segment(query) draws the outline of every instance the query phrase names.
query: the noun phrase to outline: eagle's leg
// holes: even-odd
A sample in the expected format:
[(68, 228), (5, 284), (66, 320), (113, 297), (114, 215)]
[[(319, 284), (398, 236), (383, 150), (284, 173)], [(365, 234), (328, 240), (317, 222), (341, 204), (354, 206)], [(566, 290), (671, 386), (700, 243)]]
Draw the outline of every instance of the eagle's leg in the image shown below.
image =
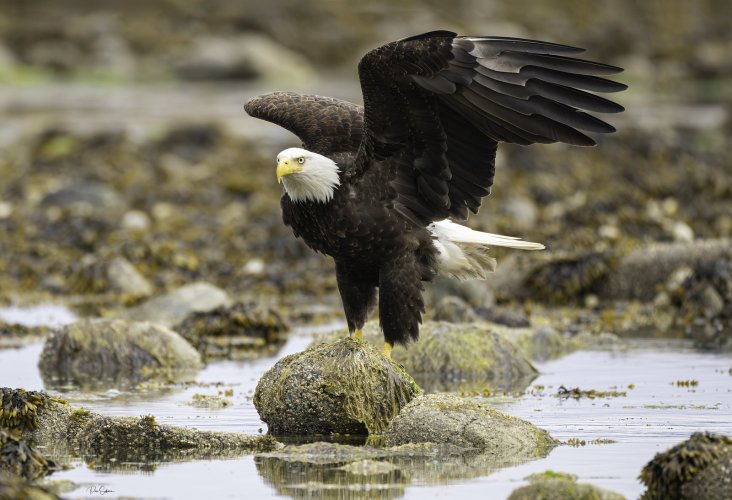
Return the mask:
[(394, 345), (388, 342), (385, 342), (382, 351), (382, 353), (386, 358), (391, 359), (391, 354), (393, 346)]
[(368, 273), (358, 269), (353, 269), (336, 262), (336, 276), (350, 335), (359, 340), (363, 339), (362, 329), (369, 316), (376, 304), (377, 295), (376, 290), (376, 273)]
[(380, 322), (386, 343), (383, 351), (385, 355), (390, 354), (392, 346), (396, 343), (405, 344), (418, 338), (422, 312), (424, 312), (424, 304), (422, 296), (422, 269), (412, 254), (404, 254), (398, 258), (382, 265), (379, 275), (379, 306)]

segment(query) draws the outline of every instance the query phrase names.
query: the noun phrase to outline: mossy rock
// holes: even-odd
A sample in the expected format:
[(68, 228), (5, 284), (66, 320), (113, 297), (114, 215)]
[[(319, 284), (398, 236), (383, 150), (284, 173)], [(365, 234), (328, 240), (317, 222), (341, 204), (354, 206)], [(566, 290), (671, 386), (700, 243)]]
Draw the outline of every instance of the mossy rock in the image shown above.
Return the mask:
[(392, 422), (386, 434), (386, 444), (390, 446), (412, 443), (444, 443), (466, 448), (473, 448), (498, 456), (517, 458), (525, 458), (543, 456), (559, 443), (547, 433), (528, 422), (503, 413), (488, 406), (474, 401), (446, 394), (432, 394), (416, 398), (408, 404)]
[[(467, 323), (457, 324), (433, 321), (428, 321), (421, 325), (419, 339), (405, 347), (396, 345), (391, 355), (426, 391), (484, 390), (488, 388), (508, 390), (523, 390), (538, 374), (537, 370), (518, 346), (486, 323)], [(369, 322), (364, 329), (364, 338), (377, 345), (383, 345), (383, 336), (377, 322)], [(346, 331), (336, 331), (321, 338), (330, 338), (347, 336)]]
[(557, 499), (574, 500), (625, 500), (623, 495), (588, 484), (576, 483), (576, 476), (552, 471), (548, 471), (538, 474), (533, 474), (526, 478), (531, 484), (518, 488), (511, 493), (507, 500), (553, 500)]
[(279, 313), (273, 309), (254, 302), (238, 302), (230, 306), (223, 306), (207, 312), (198, 312), (188, 316), (186, 320), (175, 326), (175, 330), (193, 345), (206, 358), (224, 358), (231, 359), (251, 358), (260, 354), (272, 354), (285, 343), (289, 326)]
[(123, 384), (132, 385), (151, 378), (181, 379), (194, 373), (203, 366), (199, 353), (177, 333), (162, 326), (150, 323), (103, 319), (85, 319), (66, 326), (48, 338), (41, 355), (39, 366), (45, 383), (51, 387), (70, 383), (85, 387), (102, 387)]
[(689, 500), (703, 498), (707, 500), (728, 499), (732, 490), (732, 441), (729, 437), (703, 432), (693, 433), (689, 439), (655, 456), (643, 469), (639, 477), (647, 488), (642, 497), (645, 500)]
[[(44, 404), (36, 404), (36, 410), (23, 427), (16, 427), (17, 438), (49, 447), (64, 455), (72, 454), (96, 461), (98, 469), (113, 468), (127, 462), (139, 462), (141, 456), (150, 461), (167, 461), (235, 457), (248, 453), (258, 453), (275, 450), (279, 445), (273, 438), (266, 436), (252, 436), (231, 432), (215, 432), (158, 424), (153, 416), (129, 417), (112, 417), (98, 414), (82, 408), (75, 408), (65, 402), (48, 397), (45, 393), (38, 392), (33, 395)], [(4, 401), (21, 402), (28, 399), (28, 393), (19, 389), (0, 388)]]
[(270, 433), (277, 435), (344, 434), (364, 435), (384, 432), (389, 423), (410, 400), (422, 392), (408, 373), (399, 365), (388, 359), (366, 342), (350, 338), (345, 338), (335, 342), (314, 345), (302, 352), (285, 357), (263, 375), (256, 388), (254, 403), (262, 420), (268, 424)]

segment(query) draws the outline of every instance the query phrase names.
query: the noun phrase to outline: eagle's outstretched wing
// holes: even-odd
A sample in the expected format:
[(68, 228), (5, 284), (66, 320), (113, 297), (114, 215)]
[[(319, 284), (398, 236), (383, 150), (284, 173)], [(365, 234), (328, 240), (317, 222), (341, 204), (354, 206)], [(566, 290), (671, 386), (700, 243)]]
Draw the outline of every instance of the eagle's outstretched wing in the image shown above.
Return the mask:
[(305, 149), (327, 156), (339, 153), (354, 153), (358, 150), (363, 134), (363, 107), (349, 102), (333, 98), (314, 95), (302, 95), (290, 92), (274, 92), (252, 98), (245, 105), (245, 111), (250, 115), (276, 124), (296, 134), (301, 140)]
[(355, 172), (362, 173), (373, 168), (384, 169), (383, 175), (396, 191), (398, 204), (425, 222), (451, 217), (466, 218), (469, 210), (477, 212), (483, 197), (489, 194), (495, 172), (495, 154), (498, 140), (522, 144), (560, 142), (588, 146), (596, 143), (580, 130), (607, 133), (615, 131), (612, 126), (583, 111), (610, 113), (622, 111), (622, 106), (590, 92), (613, 92), (625, 89), (625, 85), (600, 77), (622, 71), (616, 67), (569, 57), (584, 49), (538, 41), (498, 37), (459, 37), (453, 32), (437, 31), (389, 43), (370, 52), (359, 63), (359, 72), (364, 100), (364, 135), (357, 159)]

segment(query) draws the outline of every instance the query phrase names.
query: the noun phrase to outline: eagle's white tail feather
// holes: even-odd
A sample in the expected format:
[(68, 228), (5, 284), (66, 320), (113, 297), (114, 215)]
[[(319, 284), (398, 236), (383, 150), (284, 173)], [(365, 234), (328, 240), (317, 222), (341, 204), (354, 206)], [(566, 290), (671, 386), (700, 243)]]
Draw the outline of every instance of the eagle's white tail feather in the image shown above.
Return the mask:
[(497, 246), (527, 250), (538, 250), (546, 248), (542, 244), (520, 240), (519, 238), (476, 231), (446, 219), (432, 224), (427, 228), (435, 238), (434, 243), (439, 252), (439, 274), (460, 280), (475, 279), (485, 279), (488, 272), (494, 272), (497, 262), (495, 258), (489, 256), (488, 249), (493, 246)]

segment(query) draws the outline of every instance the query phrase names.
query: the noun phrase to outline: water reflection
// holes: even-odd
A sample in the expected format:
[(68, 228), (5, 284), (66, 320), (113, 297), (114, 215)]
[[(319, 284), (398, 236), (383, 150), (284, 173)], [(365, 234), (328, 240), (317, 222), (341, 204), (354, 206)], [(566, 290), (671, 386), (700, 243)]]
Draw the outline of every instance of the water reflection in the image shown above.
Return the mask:
[(256, 456), (255, 461), (258, 472), (265, 482), (275, 488), (278, 493), (296, 498), (310, 498), (314, 497), (331, 499), (352, 498), (396, 498), (402, 496), (406, 487), (413, 484), (426, 485), (442, 485), (457, 481), (464, 481), (489, 475), (497, 470), (545, 457), (548, 453), (531, 457), (498, 457), (493, 453), (484, 453), (452, 447), (428, 445), (424, 447), (398, 447), (383, 449), (364, 447), (358, 448), (346, 447), (336, 448), (323, 442), (304, 447), (288, 447), (283, 450)]

